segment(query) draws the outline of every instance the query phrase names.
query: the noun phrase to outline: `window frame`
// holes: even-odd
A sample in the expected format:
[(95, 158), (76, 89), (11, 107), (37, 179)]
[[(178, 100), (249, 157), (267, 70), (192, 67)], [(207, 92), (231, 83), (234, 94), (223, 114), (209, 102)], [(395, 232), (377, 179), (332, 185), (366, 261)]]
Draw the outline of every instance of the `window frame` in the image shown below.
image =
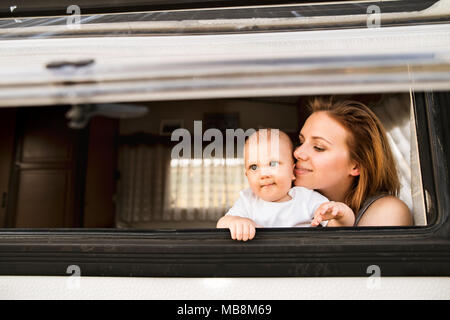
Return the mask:
[(300, 228), (279, 228), (258, 230), (256, 238), (247, 242), (239, 242), (230, 239), (228, 230), (212, 229), (173, 230), (49, 229), (0, 229), (0, 275), (13, 275), (66, 276), (69, 265), (79, 265), (82, 276), (192, 277), (328, 277), (367, 276), (367, 268), (372, 265), (380, 266), (381, 276), (450, 276), (450, 194), (449, 185), (450, 142), (449, 113), (450, 92), (440, 93), (414, 93), (417, 132), (422, 176), (432, 177), (423, 180), (424, 188), (428, 188), (433, 205), (437, 213), (437, 218), (434, 224), (422, 227)]
[[(449, 20), (449, 12), (441, 12), (438, 16), (432, 7), (441, 0), (399, 0), (386, 2), (358, 0), (333, 0), (325, 2), (321, 0), (282, 1), (272, 0), (249, 0), (245, 1), (225, 0), (170, 0), (134, 1), (132, 5), (126, 3), (131, 0), (123, 0), (124, 4), (107, 8), (88, 0), (78, 2), (79, 18), (78, 24), (83, 28), (67, 28), (67, 24), (75, 24), (70, 17), (75, 13), (69, 0), (48, 0), (51, 4), (40, 4), (37, 8), (25, 3), (18, 6), (0, 8), (0, 39), (49, 38), (108, 36), (178, 35), (201, 34), (258, 33), (264, 31), (274, 32), (347, 29), (352, 28), (369, 28), (368, 16), (377, 17), (381, 23), (379, 27), (400, 26), (423, 24), (442, 24)], [(97, 24), (105, 25), (107, 32), (98, 29)], [(372, 6), (376, 6), (379, 13), (375, 12)], [(31, 0), (25, 0), (32, 4)]]
[[(321, 6), (331, 4), (354, 6), (355, 0), (330, 0), (326, 1), (320, 0), (246, 0), (242, 1), (230, 0), (121, 0), (120, 4), (116, 3), (112, 3), (105, 0), (80, 0), (76, 3), (81, 7), (83, 13), (90, 14), (120, 13), (127, 12), (170, 10), (186, 10), (212, 8), (238, 8), (250, 6), (254, 7), (263, 6), (280, 6), (302, 4)], [(18, 7), (12, 9), (14, 6), (8, 7), (0, 8), (0, 18), (5, 17), (47, 16), (62, 15), (67, 14), (67, 8), (74, 3), (68, 0), (42, 0), (37, 7), (33, 0), (22, 0)], [(374, 0), (369, 4), (374, 4), (391, 8), (397, 11), (403, 7), (405, 11), (419, 11), (430, 6), (440, 0), (426, 0), (424, 5), (424, 0), (398, 0), (392, 3), (384, 4)]]

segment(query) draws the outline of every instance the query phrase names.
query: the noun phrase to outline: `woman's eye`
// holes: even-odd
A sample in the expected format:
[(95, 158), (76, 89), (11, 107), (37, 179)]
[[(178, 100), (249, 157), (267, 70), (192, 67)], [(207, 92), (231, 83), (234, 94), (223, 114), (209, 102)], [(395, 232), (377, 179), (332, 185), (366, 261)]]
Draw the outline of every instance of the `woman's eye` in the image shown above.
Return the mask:
[(250, 169), (250, 170), (256, 171), (254, 170), (257, 170), (258, 167), (256, 167), (258, 166), (254, 164), (249, 167)]
[(320, 152), (325, 151), (325, 149), (317, 146), (314, 147), (315, 150)]
[(269, 162), (270, 167), (275, 167), (279, 165), (279, 162), (277, 161), (270, 161), (270, 164)]

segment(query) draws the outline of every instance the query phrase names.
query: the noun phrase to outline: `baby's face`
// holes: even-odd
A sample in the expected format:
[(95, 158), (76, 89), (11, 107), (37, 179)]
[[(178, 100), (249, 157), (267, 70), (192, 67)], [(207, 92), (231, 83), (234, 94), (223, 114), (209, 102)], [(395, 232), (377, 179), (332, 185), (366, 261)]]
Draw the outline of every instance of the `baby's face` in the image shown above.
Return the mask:
[(245, 148), (245, 164), (246, 174), (250, 187), (254, 194), (266, 201), (273, 202), (283, 202), (291, 199), (288, 193), (291, 187), (291, 183), (295, 178), (293, 171), (294, 166), (291, 143), (287, 140), (289, 138), (280, 134), (278, 146), (271, 142), (271, 138), (257, 139), (255, 134), (250, 138)]

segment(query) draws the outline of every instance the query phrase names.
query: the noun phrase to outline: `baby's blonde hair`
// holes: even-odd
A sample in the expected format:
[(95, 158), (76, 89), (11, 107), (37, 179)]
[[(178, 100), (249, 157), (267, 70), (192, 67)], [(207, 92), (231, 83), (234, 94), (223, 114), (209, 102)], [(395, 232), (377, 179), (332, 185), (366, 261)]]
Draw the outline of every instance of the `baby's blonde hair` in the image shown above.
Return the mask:
[(261, 139), (267, 139), (267, 141), (271, 141), (271, 140), (273, 136), (278, 137), (278, 141), (287, 141), (289, 146), (289, 149), (291, 152), (293, 158), (293, 152), (294, 150), (292, 141), (290, 137), (284, 132), (278, 129), (270, 128), (262, 128), (264, 129), (259, 129), (248, 137), (245, 142), (244, 147), (244, 158), (246, 154), (246, 152), (245, 151), (250, 143), (249, 141), (256, 138), (256, 143), (260, 143)]

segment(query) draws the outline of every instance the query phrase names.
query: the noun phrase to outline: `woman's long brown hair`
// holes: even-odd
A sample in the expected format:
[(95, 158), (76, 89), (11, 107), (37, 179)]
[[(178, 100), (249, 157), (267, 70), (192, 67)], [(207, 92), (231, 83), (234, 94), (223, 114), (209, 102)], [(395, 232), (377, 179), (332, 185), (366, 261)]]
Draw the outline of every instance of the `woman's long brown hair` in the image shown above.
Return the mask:
[(324, 111), (333, 119), (342, 125), (349, 133), (347, 143), (350, 154), (350, 159), (359, 165), (360, 175), (355, 178), (352, 186), (345, 196), (345, 203), (357, 214), (363, 203), (369, 197), (381, 193), (387, 193), (394, 196), (398, 196), (400, 185), (395, 163), (386, 135), (385, 131), (379, 119), (367, 106), (360, 102), (347, 100), (333, 102), (332, 99), (326, 100), (320, 98), (316, 98), (310, 102), (309, 107), (312, 112)]

